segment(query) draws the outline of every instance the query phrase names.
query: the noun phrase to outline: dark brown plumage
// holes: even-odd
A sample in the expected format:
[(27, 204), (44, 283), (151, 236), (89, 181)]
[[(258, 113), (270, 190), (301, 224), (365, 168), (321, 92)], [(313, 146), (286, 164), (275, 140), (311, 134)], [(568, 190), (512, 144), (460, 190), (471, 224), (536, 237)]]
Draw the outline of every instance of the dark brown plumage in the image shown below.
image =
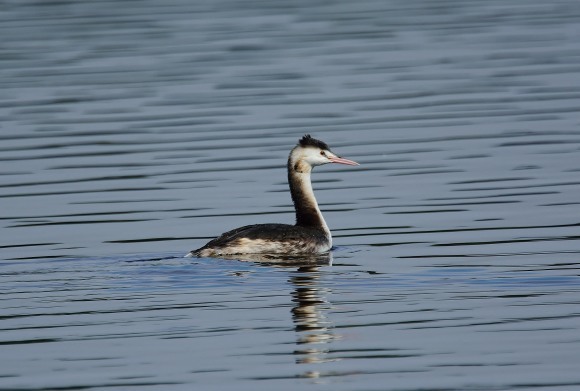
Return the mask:
[(329, 146), (324, 142), (320, 140), (313, 138), (308, 134), (305, 134), (299, 141), (299, 146), (300, 144), (303, 148), (304, 147), (310, 146), (318, 148), (322, 150), (330, 150)]

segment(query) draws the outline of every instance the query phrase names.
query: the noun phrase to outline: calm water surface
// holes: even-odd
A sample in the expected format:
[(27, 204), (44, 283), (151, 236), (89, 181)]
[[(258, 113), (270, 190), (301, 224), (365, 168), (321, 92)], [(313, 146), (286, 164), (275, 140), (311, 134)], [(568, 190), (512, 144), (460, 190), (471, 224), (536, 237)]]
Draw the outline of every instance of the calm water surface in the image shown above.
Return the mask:
[[(580, 4), (576, 1), (309, 1), (275, 2), (106, 0), (98, 1), (6, 2), (0, 14), (0, 196), (2, 233), (0, 271), (0, 390), (343, 390), (347, 391), (506, 390), (580, 390), (580, 43)], [(245, 261), (181, 258), (185, 253), (226, 230), (249, 223), (293, 222), (293, 210), (286, 184), (285, 162), (290, 149), (306, 131), (330, 144), (337, 153), (360, 162), (360, 167), (319, 166), (314, 173), (314, 188), (337, 245), (328, 260), (302, 267)]]

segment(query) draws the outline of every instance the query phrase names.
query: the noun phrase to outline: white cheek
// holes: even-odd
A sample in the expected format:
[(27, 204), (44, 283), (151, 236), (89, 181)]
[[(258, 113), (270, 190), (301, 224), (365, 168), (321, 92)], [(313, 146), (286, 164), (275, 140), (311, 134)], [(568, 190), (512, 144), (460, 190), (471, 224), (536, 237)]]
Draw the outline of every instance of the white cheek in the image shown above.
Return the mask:
[(312, 166), (316, 166), (326, 164), (330, 162), (330, 161), (327, 157), (322, 155), (318, 152), (313, 151), (309, 151), (303, 155), (302, 158)]
[(311, 162), (312, 165), (319, 165), (326, 164), (328, 161), (328, 159), (324, 157), (320, 156), (316, 156), (318, 157), (314, 157)]

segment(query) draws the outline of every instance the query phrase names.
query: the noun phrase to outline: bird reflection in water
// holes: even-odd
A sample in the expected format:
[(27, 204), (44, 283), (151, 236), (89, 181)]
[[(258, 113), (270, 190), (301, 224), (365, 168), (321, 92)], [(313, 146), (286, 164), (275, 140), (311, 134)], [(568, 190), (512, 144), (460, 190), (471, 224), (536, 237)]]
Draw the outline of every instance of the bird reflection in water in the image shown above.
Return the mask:
[[(258, 263), (264, 265), (288, 268), (298, 268), (291, 275), (289, 281), (294, 287), (292, 294), (293, 307), (291, 311), (297, 337), (296, 343), (298, 347), (293, 353), (299, 357), (295, 360), (299, 364), (321, 363), (336, 360), (327, 358), (329, 350), (323, 346), (341, 337), (333, 333), (332, 323), (326, 318), (325, 313), (330, 309), (330, 304), (325, 297), (330, 293), (330, 289), (318, 286), (321, 275), (319, 267), (332, 265), (333, 258), (331, 253), (301, 256), (258, 254), (228, 255), (222, 256), (220, 258)], [(310, 371), (303, 374), (304, 377), (317, 378), (320, 374), (316, 371)]]
[[(318, 265), (305, 265), (299, 267), (289, 280), (295, 288), (292, 293), (294, 306), (292, 310), (292, 315), (297, 335), (297, 348), (294, 353), (298, 356), (296, 362), (300, 364), (317, 363), (331, 361), (326, 357), (330, 349), (323, 347), (337, 338), (332, 329), (332, 324), (327, 318), (325, 314), (330, 309), (330, 304), (325, 297), (330, 293), (329, 289), (319, 286), (320, 273)], [(329, 264), (332, 259), (329, 253)]]

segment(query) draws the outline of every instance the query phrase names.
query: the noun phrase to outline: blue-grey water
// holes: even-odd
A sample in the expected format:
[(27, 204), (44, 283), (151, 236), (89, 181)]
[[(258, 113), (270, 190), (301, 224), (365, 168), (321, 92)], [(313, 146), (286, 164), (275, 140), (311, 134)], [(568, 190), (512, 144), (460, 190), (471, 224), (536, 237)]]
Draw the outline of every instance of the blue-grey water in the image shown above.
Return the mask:
[[(576, 0), (417, 0), (247, 1), (130, 0), (56, 1), (3, 1), (0, 10), (0, 252), (0, 390), (284, 390), (383, 391), (580, 390), (580, 3)], [(316, 194), (334, 236), (335, 247), (327, 264), (298, 267), (246, 261), (182, 258), (184, 254), (222, 232), (241, 225), (268, 222), (292, 223), (294, 216), (286, 182), (285, 164), (288, 152), (305, 132), (326, 141), (337, 153), (361, 163), (361, 167), (318, 166), (313, 177)]]

